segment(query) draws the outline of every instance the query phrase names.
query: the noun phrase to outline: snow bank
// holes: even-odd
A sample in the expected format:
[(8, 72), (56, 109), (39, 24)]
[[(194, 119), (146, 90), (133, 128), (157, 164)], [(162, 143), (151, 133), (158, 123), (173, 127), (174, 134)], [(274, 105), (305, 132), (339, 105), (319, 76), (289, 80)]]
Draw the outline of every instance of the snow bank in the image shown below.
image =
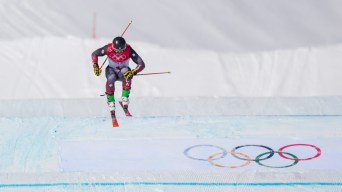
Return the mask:
[[(307, 96), (341, 96), (342, 92), (340, 71), (342, 71), (342, 64), (340, 66), (342, 45), (312, 48), (300, 48), (292, 50), (281, 50), (253, 53), (246, 53), (216, 52), (208, 50), (176, 50), (164, 48), (151, 44), (136, 42), (130, 43), (143, 58), (147, 66), (143, 72), (171, 71), (171, 74), (163, 75), (139, 76), (135, 77), (133, 82), (132, 97), (148, 96), (177, 97), (210, 96), (258, 97)], [(2, 52), (0, 63), (6, 64), (6, 70), (1, 70), (0, 75), (3, 79), (0, 83), (1, 91), (0, 99), (46, 99), (61, 98), (65, 99), (96, 98), (104, 92), (105, 76), (96, 77), (93, 72), (90, 56), (92, 51), (106, 44), (111, 39), (91, 40), (70, 37), (68, 38), (39, 38), (16, 41), (6, 41), (1, 43), (0, 48)], [(121, 92), (120, 83), (116, 83), (116, 96), (120, 97)], [(100, 64), (106, 58), (102, 57), (99, 62)], [(131, 61), (131, 67), (136, 65)]]
[(32, 0), (28, 1), (18, 0), (14, 1), (0, 0), (0, 21), (2, 25), (0, 33), (0, 40), (14, 40), (24, 38), (48, 37), (55, 36), (61, 37), (72, 36), (83, 38), (88, 38), (92, 37), (93, 16), (96, 12), (96, 36), (102, 38), (111, 38), (120, 34), (129, 21), (133, 20), (133, 24), (125, 35), (129, 40), (142, 41), (159, 45), (163, 47), (179, 49), (208, 49), (216, 51), (237, 51), (241, 52), (279, 49), (327, 45), (342, 43), (342, 26), (340, 25), (342, 17), (341, 6), (341, 1), (337, 0), (314, 1), (310, 0), (302, 0), (294, 2), (285, 0), (260, 0), (256, 1), (244, 0), (214, 0), (210, 1), (198, 0), (185, 0), (181, 2), (170, 0), (148, 0), (142, 1), (138, 0), (122, 1), (98, 0), (97, 1), (85, 0)]

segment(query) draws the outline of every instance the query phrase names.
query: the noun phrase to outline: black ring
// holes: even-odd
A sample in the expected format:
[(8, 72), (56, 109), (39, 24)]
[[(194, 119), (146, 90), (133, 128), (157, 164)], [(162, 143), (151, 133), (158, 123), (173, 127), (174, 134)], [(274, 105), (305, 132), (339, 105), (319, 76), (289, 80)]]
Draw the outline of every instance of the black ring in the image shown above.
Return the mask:
[[(256, 160), (260, 161), (265, 160), (271, 158), (274, 154), (274, 150), (272, 148), (262, 145), (240, 145), (242, 146), (238, 146), (234, 148), (233, 148), (231, 152), (233, 152), (232, 155), (237, 158), (241, 160), (258, 161)], [(265, 148), (269, 150), (270, 152), (268, 153), (270, 153), (267, 157), (259, 159), (247, 159), (240, 157), (233, 153), (238, 149), (243, 147), (247, 147), (249, 146), (253, 146)]]
[(199, 147), (207, 146), (208, 147), (212, 147), (222, 150), (223, 152), (221, 156), (217, 158), (213, 159), (214, 160), (220, 159), (225, 157), (228, 153), (224, 148), (218, 146), (212, 145), (208, 145), (205, 144), (201, 145), (195, 145), (188, 148), (184, 151), (184, 155), (191, 159), (205, 161), (209, 160), (208, 159), (208, 157), (204, 158), (205, 159), (197, 158), (193, 157), (188, 154), (189, 151), (194, 148)]

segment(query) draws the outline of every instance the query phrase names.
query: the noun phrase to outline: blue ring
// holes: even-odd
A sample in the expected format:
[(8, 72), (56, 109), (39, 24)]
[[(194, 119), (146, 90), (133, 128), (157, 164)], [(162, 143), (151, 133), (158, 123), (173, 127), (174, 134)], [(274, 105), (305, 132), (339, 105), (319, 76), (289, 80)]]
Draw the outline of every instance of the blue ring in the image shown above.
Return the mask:
[(222, 150), (223, 152), (221, 156), (214, 159), (212, 160), (215, 160), (220, 159), (225, 157), (228, 153), (226, 150), (226, 149), (223, 148), (218, 146), (212, 145), (208, 145), (204, 144), (202, 145), (195, 145), (188, 148), (184, 151), (184, 155), (189, 158), (195, 160), (207, 161), (209, 159), (207, 158), (203, 159), (199, 158), (196, 158), (189, 155), (188, 152), (192, 149), (198, 147), (204, 147), (202, 146), (212, 147)]

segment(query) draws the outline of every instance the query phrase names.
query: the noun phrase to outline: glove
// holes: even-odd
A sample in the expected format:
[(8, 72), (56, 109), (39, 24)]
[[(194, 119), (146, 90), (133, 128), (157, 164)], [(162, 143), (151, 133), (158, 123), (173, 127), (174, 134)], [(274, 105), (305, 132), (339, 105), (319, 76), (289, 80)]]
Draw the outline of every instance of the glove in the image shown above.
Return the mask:
[(100, 76), (101, 75), (102, 69), (100, 69), (97, 63), (94, 63), (93, 66), (94, 70), (94, 74), (97, 76)]
[(133, 69), (133, 70), (128, 71), (123, 74), (125, 79), (128, 79), (133, 78), (134, 75), (136, 75), (136, 70)]

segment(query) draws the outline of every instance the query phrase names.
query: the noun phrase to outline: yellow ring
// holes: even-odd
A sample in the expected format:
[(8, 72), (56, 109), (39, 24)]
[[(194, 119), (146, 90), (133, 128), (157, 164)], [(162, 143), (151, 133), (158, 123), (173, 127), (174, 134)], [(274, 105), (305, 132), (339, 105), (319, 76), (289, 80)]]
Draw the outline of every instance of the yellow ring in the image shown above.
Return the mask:
[(246, 166), (250, 164), (251, 160), (250, 160), (251, 158), (247, 155), (243, 153), (239, 152), (226, 152), (228, 153), (238, 155), (240, 155), (246, 158), (247, 159), (245, 163), (240, 165), (234, 166), (224, 166), (213, 162), (213, 160), (216, 156), (224, 154), (221, 152), (218, 153), (216, 153), (208, 157), (208, 162), (215, 166), (223, 168), (238, 168)]

